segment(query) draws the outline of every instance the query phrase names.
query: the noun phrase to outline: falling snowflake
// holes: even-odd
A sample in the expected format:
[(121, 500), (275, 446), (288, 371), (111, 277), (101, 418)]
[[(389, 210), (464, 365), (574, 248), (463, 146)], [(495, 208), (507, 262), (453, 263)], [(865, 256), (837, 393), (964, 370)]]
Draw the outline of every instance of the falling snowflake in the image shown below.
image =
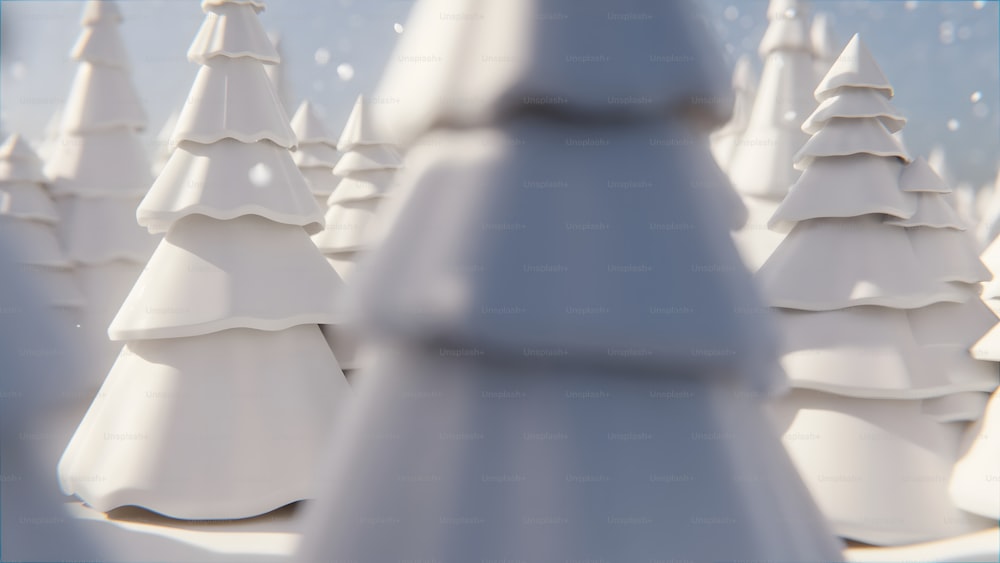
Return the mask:
[(974, 8), (974, 9), (979, 10), (983, 8), (985, 6), (986, 2), (982, 0), (974, 0), (972, 4)]
[(402, 34), (404, 30), (404, 28), (402, 24), (398, 23), (394, 23), (393, 28), (396, 34)]
[(264, 188), (270, 186), (272, 179), (272, 173), (270, 168), (263, 163), (258, 163), (249, 170), (248, 176), (252, 185), (258, 188)]
[(953, 44), (955, 37), (955, 29), (954, 24), (950, 21), (944, 21), (939, 26), (939, 39), (942, 44), (946, 45)]
[(947, 124), (947, 128), (951, 131), (956, 131), (960, 129), (961, 123), (956, 119), (953, 118), (948, 120)]
[(723, 13), (724, 18), (729, 21), (735, 21), (739, 16), (739, 10), (736, 6), (733, 5), (726, 7)]
[(315, 52), (314, 57), (316, 64), (320, 66), (324, 66), (329, 62), (331, 58), (331, 54), (329, 50), (323, 47), (321, 47)]
[(904, 4), (904, 8), (908, 11), (912, 11), (916, 9), (918, 5), (918, 2), (913, 0), (907, 0)]
[(351, 81), (354, 77), (355, 71), (354, 67), (348, 63), (343, 63), (337, 66), (337, 72), (338, 76), (342, 81), (347, 82)]
[(793, 110), (788, 110), (790, 111), (787, 111), (783, 114), (783, 118), (788, 122), (792, 122), (797, 118), (797, 114), (798, 113)]
[(977, 103), (981, 101), (983, 97), (983, 95), (981, 91), (976, 91), (971, 94), (970, 99), (972, 103)]

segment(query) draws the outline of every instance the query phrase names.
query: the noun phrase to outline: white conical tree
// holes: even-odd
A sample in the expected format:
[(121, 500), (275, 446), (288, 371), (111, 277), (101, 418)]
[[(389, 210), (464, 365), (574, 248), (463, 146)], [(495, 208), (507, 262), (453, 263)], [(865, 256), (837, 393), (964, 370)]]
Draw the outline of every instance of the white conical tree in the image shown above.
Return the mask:
[(738, 142), (748, 126), (757, 88), (757, 79), (750, 56), (745, 55), (738, 59), (733, 72), (732, 85), (735, 99), (732, 117), (728, 123), (710, 135), (710, 144), (714, 158), (722, 170), (727, 170), (728, 166)]
[[(962, 455), (954, 467), (949, 486), (952, 499), (960, 509), (997, 521), (1000, 517), (1000, 458), (997, 454), (1000, 440), (1000, 392), (994, 392), (987, 406), (985, 416), (967, 431), (961, 451)], [(993, 311), (1000, 312), (1000, 240), (994, 240), (983, 254), (982, 258), (993, 274), (993, 281), (984, 285), (983, 298)], [(991, 329), (973, 348), (973, 355), (978, 359), (991, 362), (1000, 362), (1000, 323)]]
[(394, 185), (394, 178), (402, 164), (402, 159), (394, 146), (374, 130), (370, 107), (365, 101), (363, 96), (359, 96), (337, 145), (337, 149), (343, 154), (333, 171), (334, 175), (341, 178), (327, 201), (326, 229), (314, 237), (314, 241), (336, 270), (346, 279), (352, 274), (363, 251), (372, 245), (372, 220)]
[(808, 138), (801, 129), (802, 122), (816, 106), (812, 93), (816, 84), (814, 55), (804, 3), (793, 0), (772, 0), (768, 12), (770, 23), (759, 47), (759, 54), (764, 62), (760, 82), (748, 125), (733, 153), (726, 172), (748, 209), (749, 219), (741, 232), (734, 234), (737, 246), (751, 271), (757, 270), (781, 241), (781, 235), (767, 228), (767, 222), (799, 174), (791, 165), (793, 157)]
[(131, 80), (128, 60), (118, 28), (123, 18), (114, 2), (91, 0), (85, 5), (82, 23), (84, 29), (72, 52), (72, 57), (80, 63), (63, 114), (60, 138), (46, 167), (46, 173), (51, 179), (51, 191), (62, 219), (58, 229), (68, 257), (74, 264), (87, 303), (80, 322), (88, 358), (81, 370), (92, 385), (98, 385), (121, 347), (107, 339), (107, 327), (157, 242), (135, 224), (135, 210), (151, 182), (149, 162), (138, 131), (144, 127), (146, 118)]
[(940, 421), (976, 417), (976, 393), (996, 387), (996, 376), (976, 365), (965, 350), (984, 328), (982, 306), (972, 285), (988, 277), (944, 198), (949, 188), (920, 160), (911, 163), (909, 154), (893, 134), (905, 121), (889, 102), (894, 90), (856, 34), (816, 90), (820, 105), (802, 126), (812, 136), (795, 158), (796, 167), (805, 171), (772, 217), (772, 227), (792, 229), (757, 274), (770, 304), (776, 307), (786, 333), (783, 364), (795, 390), (775, 403), (775, 411), (789, 450), (811, 490), (839, 534), (871, 544), (901, 544), (942, 538), (983, 527), (983, 522), (959, 513), (950, 503), (944, 482), (955, 458), (961, 425)]
[[(617, 11), (650, 16), (643, 26), (608, 25), (608, 4), (562, 0), (425, 0), (416, 5), (378, 96), (401, 100), (384, 115), (409, 146), (404, 201), (385, 241), (358, 272), (359, 305), (389, 351), (361, 380), (352, 429), (334, 448), (328, 488), (308, 519), (300, 560), (574, 561), (727, 560), (837, 560), (839, 555), (753, 394), (781, 387), (770, 336), (754, 312), (759, 303), (720, 216), (728, 210), (718, 196), (727, 185), (708, 150), (708, 130), (729, 119), (728, 80), (693, 1), (624, 0), (613, 4)], [(664, 70), (649, 53), (682, 53), (700, 62), (692, 68)], [(604, 45), (601, 64), (579, 64), (581, 54), (591, 45)], [(409, 63), (419, 52), (443, 63), (428, 73)], [(642, 177), (651, 185), (624, 193), (612, 187)], [(511, 63), (484, 70), (482, 61), (502, 53)], [(443, 10), (477, 18), (442, 19)], [(607, 100), (644, 100), (616, 108)], [(387, 535), (375, 522), (392, 522), (393, 534)], [(538, 14), (563, 14), (573, 25)], [(424, 87), (408, 96), (418, 75)]]
[(327, 134), (327, 130), (311, 101), (305, 100), (298, 108), (291, 121), (291, 127), (297, 138), (298, 145), (293, 155), (294, 161), (306, 179), (321, 209), (326, 210), (329, 197), (333, 192), (337, 182), (332, 172), (340, 157), (337, 151), (337, 141)]
[[(359, 96), (336, 147), (343, 154), (332, 173), (340, 179), (326, 203), (328, 207), (325, 230), (313, 237), (314, 242), (338, 273), (345, 279), (349, 279), (362, 256), (376, 244), (375, 218), (394, 185), (394, 179), (403, 161), (395, 148), (373, 129), (373, 120), (363, 96)], [(331, 346), (344, 368), (352, 370), (360, 368), (362, 359), (359, 354), (359, 341), (353, 326), (324, 326), (324, 332)]]
[(317, 325), (341, 320), (333, 305), (339, 279), (308, 238), (322, 228), (322, 214), (289, 152), (296, 140), (263, 65), (279, 60), (258, 19), (263, 3), (255, 0), (204, 0), (206, 18), (187, 56), (202, 65), (175, 130), (176, 151), (138, 209), (139, 222), (153, 232), (167, 232), (109, 329), (110, 337), (126, 345), (59, 462), (62, 489), (101, 511), (132, 504), (176, 518), (228, 519), (254, 516), (311, 496), (323, 444), (327, 441), (331, 421), (347, 391), (347, 384)]
[(79, 321), (79, 310), (85, 303), (73, 273), (72, 266), (57, 239), (55, 228), (59, 218), (56, 209), (45, 188), (41, 162), (29, 145), (18, 133), (7, 138), (0, 147), (0, 221), (3, 237), (11, 243), (20, 263), (29, 274), (38, 294), (53, 310), (51, 314), (66, 328), (74, 327)]
[(998, 170), (996, 181), (993, 186), (985, 187), (981, 189), (981, 194), (986, 194), (983, 198), (987, 201), (982, 205), (983, 209), (977, 231), (977, 236), (980, 246), (984, 249), (1000, 236), (1000, 170)]
[(824, 12), (820, 12), (814, 15), (810, 32), (810, 39), (812, 46), (814, 59), (815, 79), (817, 83), (824, 77), (838, 57), (843, 47), (842, 43), (838, 40), (834, 28), (831, 14)]
[(998, 320), (979, 297), (979, 283), (991, 279), (992, 275), (979, 259), (974, 238), (967, 232), (963, 221), (946, 200), (951, 190), (921, 157), (905, 167), (900, 179), (900, 189), (917, 196), (916, 213), (907, 219), (893, 218), (886, 219), (890, 224), (906, 227), (915, 256), (926, 268), (927, 274), (933, 278), (950, 284), (963, 292), (963, 303), (941, 303), (928, 307), (908, 311), (911, 328), (929, 363), (948, 374), (950, 380), (963, 390), (923, 400), (923, 412), (945, 422), (980, 419), (985, 409), (987, 395), (998, 383), (996, 367), (989, 363), (973, 360), (969, 350)]

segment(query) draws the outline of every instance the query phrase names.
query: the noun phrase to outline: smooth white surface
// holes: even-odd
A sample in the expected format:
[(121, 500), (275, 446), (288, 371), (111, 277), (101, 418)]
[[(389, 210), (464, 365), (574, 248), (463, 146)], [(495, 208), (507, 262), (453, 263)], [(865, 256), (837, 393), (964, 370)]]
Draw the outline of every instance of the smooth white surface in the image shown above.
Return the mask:
[(985, 414), (980, 423), (969, 429), (964, 441), (961, 457), (955, 465), (949, 485), (952, 500), (962, 509), (995, 520), (1000, 518), (1000, 444), (1000, 393), (994, 393), (990, 400)]
[(117, 22), (100, 22), (84, 28), (71, 52), (71, 58), (78, 61), (83, 61), (98, 65), (118, 68), (128, 70), (130, 65), (126, 49), (119, 31)]
[(205, 64), (208, 59), (220, 56), (233, 58), (248, 57), (267, 63), (276, 64), (280, 62), (280, 57), (258, 17), (256, 9), (252, 5), (224, 2), (216, 5), (209, 5), (205, 18), (187, 53), (188, 59), (199, 64)]
[(979, 420), (983, 415), (987, 405), (989, 394), (982, 392), (962, 392), (923, 400), (921, 411), (926, 415), (940, 422), (966, 422)]
[(122, 346), (120, 342), (112, 342), (108, 336), (108, 327), (143, 269), (143, 264), (123, 261), (117, 261), (102, 264), (82, 265), (76, 268), (76, 275), (87, 301), (87, 306), (83, 309), (81, 317), (81, 340), (84, 358), (76, 374), (91, 393), (99, 387), (119, 354)]
[(947, 485), (964, 425), (956, 423), (940, 423), (921, 412), (922, 404), (918, 401), (856, 399), (803, 390), (796, 390), (771, 404), (776, 424), (784, 433), (784, 442), (803, 479), (838, 534), (848, 538), (876, 545), (902, 545), (943, 539), (979, 531), (995, 525), (988, 520), (964, 513), (955, 507), (948, 496)]
[(323, 447), (350, 389), (317, 326), (300, 326), (275, 333), (238, 329), (193, 338), (130, 342), (126, 345), (59, 463), (59, 479), (64, 492), (76, 495), (99, 512), (126, 505), (140, 506), (168, 516), (186, 519), (229, 519), (256, 516), (313, 495)]
[[(8, 217), (42, 222), (52, 224), (57, 223), (60, 219), (55, 207), (45, 188), (40, 184), (32, 182), (8, 182), (0, 179), (0, 190), (7, 194), (5, 203), (0, 206), (0, 214)], [(2, 178), (2, 162), (0, 162), (0, 178)]]
[(901, 112), (897, 109), (877, 90), (853, 88), (839, 89), (836, 95), (823, 100), (817, 108), (806, 120), (802, 126), (803, 131), (810, 134), (815, 134), (832, 118), (877, 118), (892, 133), (902, 130), (907, 121)]
[(389, 169), (396, 169), (402, 167), (402, 158), (395, 148), (389, 145), (374, 145), (358, 146), (342, 155), (333, 170), (334, 175), (345, 176), (355, 172), (384, 170)]
[(379, 133), (375, 126), (376, 122), (372, 105), (366, 102), (363, 95), (359, 95), (337, 142), (336, 147), (341, 151), (348, 151), (360, 146), (386, 144), (386, 139), (384, 135)]
[(318, 251), (302, 228), (280, 224), (252, 215), (221, 221), (198, 215), (191, 215), (176, 222), (157, 248), (111, 325), (108, 335), (115, 340), (176, 338), (201, 335), (239, 327), (276, 331), (303, 324), (333, 324), (339, 322), (339, 310), (335, 303), (342, 288), (340, 279)]
[(944, 194), (928, 192), (913, 193), (913, 197), (905, 198), (916, 203), (916, 210), (909, 218), (887, 217), (886, 223), (898, 226), (909, 227), (929, 227), (936, 230), (951, 230), (966, 231), (965, 223), (956, 211), (948, 202)]
[(818, 100), (824, 100), (835, 95), (840, 88), (863, 88), (876, 90), (880, 92), (887, 98), (891, 98), (893, 94), (893, 88), (859, 35), (855, 34), (848, 43), (826, 75), (821, 81), (815, 90), (815, 94)]
[(758, 47), (758, 54), (763, 60), (772, 53), (780, 50), (789, 51), (810, 51), (811, 47), (807, 22), (802, 12), (797, 11), (796, 17), (786, 17), (786, 15), (771, 19)]
[(838, 217), (845, 218), (871, 214), (884, 214), (896, 217), (910, 217), (916, 212), (918, 203), (916, 196), (900, 192), (898, 185), (898, 179), (903, 165), (898, 159), (874, 156), (869, 154), (855, 154), (847, 156), (816, 159), (803, 173), (777, 208), (768, 223), (768, 227), (786, 233), (796, 222), (813, 219)]
[(331, 206), (339, 203), (384, 197), (391, 191), (396, 183), (395, 177), (397, 173), (393, 168), (384, 170), (358, 171), (351, 171), (349, 175), (340, 179), (326, 203)]
[[(765, 313), (726, 229), (728, 183), (715, 165), (704, 141), (683, 146), (650, 144), (649, 138), (684, 138), (699, 134), (682, 126), (658, 123), (600, 127), (524, 118), (504, 128), (464, 132), (444, 131), (426, 137), (408, 153), (407, 179), (400, 184), (402, 207), (389, 234), (356, 285), (372, 322), (398, 336), (468, 348), (479, 346), (500, 357), (520, 357), (524, 346), (567, 349), (565, 360), (597, 365), (617, 360), (608, 350), (641, 350), (627, 358), (638, 369), (661, 371), (666, 366), (685, 366), (722, 374), (735, 365), (762, 389), (781, 385), (780, 376), (772, 372), (774, 350)], [(526, 179), (550, 179), (557, 173), (564, 183), (540, 190), (522, 188)], [(608, 189), (619, 178), (646, 178), (651, 187), (631, 189)], [(567, 143), (567, 139), (605, 139), (607, 144), (596, 148)], [(647, 314), (660, 306), (665, 314)]]
[(98, 133), (90, 133), (84, 136), (74, 135), (64, 135), (59, 138), (44, 172), (51, 178), (51, 190), (54, 197), (73, 195), (83, 195), (91, 197), (115, 197), (132, 199), (142, 197), (152, 183), (149, 161), (140, 137), (132, 130), (115, 130)]
[(135, 211), (139, 203), (139, 198), (128, 199), (120, 198), (94, 198), (74, 197), (69, 200), (68, 211), (61, 226), (61, 236), (69, 259), (78, 264), (98, 264), (116, 261), (126, 261), (143, 264), (149, 259), (160, 237), (151, 236), (135, 223)]
[[(718, 127), (728, 120), (732, 105), (730, 82), (713, 30), (707, 29), (697, 2), (683, 0), (653, 4), (643, 0), (618, 0), (614, 11), (649, 15), (642, 25), (609, 25), (607, 6), (566, 0), (432, 0), (416, 3), (374, 97), (381, 100), (399, 99), (401, 103), (379, 105), (379, 129), (393, 136), (387, 139), (403, 146), (436, 125), (481, 126), (513, 113), (557, 110), (575, 115), (621, 115), (639, 119), (655, 115), (689, 115)], [(630, 98), (650, 99), (650, 103), (608, 103), (609, 99), (626, 100)], [(538, 14), (569, 14), (572, 25), (562, 18), (538, 18)], [(691, 57), (697, 64), (672, 62), (671, 56)], [(533, 102), (552, 98), (567, 100), (557, 105)], [(477, 14), (475, 18), (462, 17), (442, 18), (442, 14)], [(650, 55), (662, 55), (666, 61)]]
[(993, 281), (983, 284), (983, 291), (982, 295), (983, 299), (992, 300), (1000, 299), (1000, 239), (996, 239), (981, 253), (981, 259), (993, 275)]
[(816, 390), (844, 396), (875, 399), (921, 399), (968, 391), (988, 391), (997, 385), (997, 376), (988, 364), (977, 362), (981, 370), (957, 369), (954, 348), (927, 345), (925, 341), (918, 342), (910, 326), (906, 311), (880, 307), (852, 307), (847, 309), (823, 312), (778, 310), (778, 317), (784, 330), (784, 354), (781, 364), (794, 387)]
[(757, 88), (757, 81), (749, 55), (745, 54), (738, 59), (733, 72), (732, 85), (735, 98), (732, 119), (710, 135), (711, 148), (716, 161), (724, 171), (728, 169), (733, 154), (742, 135), (748, 126)]
[(307, 144), (325, 144), (335, 148), (337, 147), (337, 141), (329, 135), (326, 127), (318, 115), (315, 107), (311, 101), (306, 98), (298, 107), (291, 120), (290, 124), (293, 131), (296, 135), (300, 145)]
[[(0, 146), (0, 161), (7, 163), (14, 162), (27, 165), (27, 169), (38, 170), (41, 168), (41, 161), (28, 142), (19, 134), (15, 133), (7, 137)], [(32, 177), (25, 177), (6, 175), (2, 175), (0, 180), (33, 180), (37, 178), (33, 175)]]
[(323, 229), (323, 210), (317, 206), (309, 186), (294, 163), (288, 150), (268, 141), (247, 144), (231, 139), (224, 139), (209, 145), (185, 141), (181, 142), (139, 206), (136, 216), (139, 224), (156, 233), (164, 232), (179, 219), (194, 214), (225, 220), (245, 215), (257, 215), (279, 223), (303, 227), (311, 234)]
[(992, 280), (992, 275), (979, 258), (976, 251), (975, 240), (969, 232), (945, 228), (918, 227), (907, 229), (914, 253), (931, 279), (948, 282), (977, 283)]
[(756, 272), (768, 259), (784, 238), (784, 235), (768, 228), (768, 223), (779, 204), (773, 200), (759, 198), (752, 196), (743, 196), (743, 202), (747, 210), (748, 218), (746, 224), (739, 230), (733, 233), (733, 240), (747, 268), (752, 272)]
[(320, 250), (325, 254), (360, 250), (374, 245), (377, 241), (373, 239), (373, 234), (369, 227), (381, 204), (381, 199), (377, 198), (337, 203), (330, 208), (326, 215), (326, 226), (324, 230), (313, 237), (313, 241)]
[(572, 561), (580, 558), (621, 561), (648, 561), (667, 556), (692, 561), (716, 561), (740, 559), (788, 561), (838, 561), (840, 548), (829, 534), (793, 470), (759, 404), (748, 398), (742, 385), (713, 384), (686, 373), (661, 373), (651, 377), (631, 375), (622, 370), (548, 369), (546, 359), (526, 359), (520, 367), (505, 369), (470, 355), (431, 348), (422, 350), (379, 351), (380, 362), (359, 378), (356, 402), (334, 440), (320, 498), (306, 509), (303, 543), (295, 559), (302, 562), (347, 560), (370, 563), (415, 558), (444, 561), (516, 560), (521, 561)]
[(326, 143), (318, 143), (314, 142), (304, 143), (301, 141), (292, 154), (293, 159), (296, 165), (300, 167), (325, 167), (329, 170), (336, 166), (341, 156), (337, 149)]
[(908, 151), (897, 138), (877, 118), (831, 118), (821, 130), (810, 138), (794, 157), (795, 169), (806, 170), (817, 157), (843, 156), (861, 153), (885, 157), (898, 157), (904, 162), (910, 162), (911, 158)]
[(37, 284), (36, 290), (39, 296), (43, 298), (45, 303), (57, 308), (77, 309), (86, 305), (86, 301), (74, 274), (73, 270), (68, 268), (39, 266), (27, 266), (24, 271), (29, 277), (33, 283)]
[(226, 57), (215, 57), (210, 59), (200, 68), (178, 120), (172, 139), (178, 142), (185, 140), (208, 144), (227, 138), (232, 138), (245, 143), (253, 143), (266, 139), (286, 148), (295, 147), (296, 140), (275, 89), (261, 62), (250, 58), (231, 59)]
[(0, 238), (6, 241), (11, 250), (17, 252), (18, 262), (22, 264), (55, 267), (69, 267), (73, 264), (68, 258), (61, 247), (51, 225), (36, 221), (32, 221), (8, 217), (0, 214)]
[(838, 39), (833, 24), (833, 19), (828, 12), (818, 12), (814, 15), (810, 31), (810, 39), (815, 60), (816, 77), (817, 83), (825, 76), (841, 52), (843, 43)]
[(80, 62), (64, 110), (61, 127), (62, 133), (89, 133), (123, 128), (135, 130), (140, 130), (145, 127), (147, 118), (129, 73), (124, 69), (85, 62)]
[(300, 171), (306, 182), (311, 192), (316, 198), (319, 205), (320, 209), (327, 209), (327, 201), (338, 185), (338, 179), (332, 173), (332, 169), (325, 167), (303, 167)]
[(266, 3), (262, 0), (202, 0), (201, 5), (203, 10), (207, 12), (209, 10), (213, 7), (229, 4), (238, 5), (246, 5), (253, 6), (258, 13), (262, 11), (266, 8)]
[(899, 180), (900, 189), (907, 192), (924, 192), (950, 194), (953, 190), (947, 183), (921, 155), (904, 167)]
[(905, 309), (912, 309), (943, 301), (961, 302), (967, 299), (957, 289), (927, 275), (926, 266), (914, 250), (906, 229), (884, 224), (879, 215), (870, 215), (854, 218), (823, 218), (798, 223), (757, 273), (757, 279), (770, 306), (815, 311), (833, 310), (860, 305), (875, 305)]
[(120, 23), (123, 18), (117, 5), (114, 1), (108, 0), (88, 0), (84, 7), (84, 10), (81, 19), (81, 25), (88, 26), (103, 22), (107, 22)]
[(737, 144), (727, 171), (735, 189), (743, 196), (751, 196), (780, 201), (800, 175), (792, 166), (794, 156), (809, 137), (799, 129), (803, 121), (815, 107), (816, 103), (810, 91), (813, 61), (809, 53), (804, 51), (775, 51), (765, 62), (748, 127)]

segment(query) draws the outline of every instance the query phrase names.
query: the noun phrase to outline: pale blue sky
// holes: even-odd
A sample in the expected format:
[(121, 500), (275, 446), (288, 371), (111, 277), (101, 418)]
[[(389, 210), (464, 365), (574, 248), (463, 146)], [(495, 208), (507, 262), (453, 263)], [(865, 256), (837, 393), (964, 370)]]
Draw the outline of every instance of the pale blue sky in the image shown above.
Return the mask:
[[(995, 179), (1000, 152), (1000, 70), (997, 2), (949, 1), (856, 1), (812, 0), (812, 12), (829, 11), (842, 43), (859, 31), (897, 90), (896, 104), (910, 119), (904, 132), (910, 150), (925, 155), (935, 143), (945, 147), (955, 179), (981, 185)], [(332, 132), (338, 134), (356, 94), (371, 92), (398, 36), (394, 24), (403, 24), (413, 0), (273, 0), (261, 17), (268, 29), (282, 34), (286, 68), (296, 102), (306, 95), (326, 109), (326, 120)], [(49, 117), (65, 100), (75, 69), (67, 55), (78, 34), (81, 1), (45, 0), (1, 0), (5, 49), (0, 55), (0, 110), (5, 128), (38, 140)], [(156, 134), (171, 111), (183, 102), (198, 66), (185, 60), (185, 52), (203, 17), (198, 0), (121, 0), (126, 22), (122, 29), (133, 60), (135, 81), (150, 116), (150, 135)], [(721, 40), (731, 46), (732, 53), (754, 52), (765, 27), (766, 0), (703, 0), (706, 12), (718, 25)], [(352, 80), (342, 81), (336, 68), (345, 62), (354, 68)]]

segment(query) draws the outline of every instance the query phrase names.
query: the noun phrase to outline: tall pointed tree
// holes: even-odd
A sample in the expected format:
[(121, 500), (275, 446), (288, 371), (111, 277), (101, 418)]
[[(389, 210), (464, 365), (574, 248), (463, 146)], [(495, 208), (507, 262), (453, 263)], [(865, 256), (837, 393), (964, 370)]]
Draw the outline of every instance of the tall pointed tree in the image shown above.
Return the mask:
[(743, 229), (735, 235), (737, 246), (751, 271), (756, 271), (780, 242), (782, 235), (767, 228), (768, 220), (800, 174), (792, 166), (793, 157), (808, 139), (801, 129), (802, 122), (816, 106), (812, 93), (816, 84), (813, 47), (810, 38), (805, 3), (797, 0), (771, 0), (768, 11), (769, 24), (758, 50), (764, 66), (747, 128), (733, 152), (727, 171), (729, 178), (747, 206), (749, 218)]
[(57, 238), (55, 227), (59, 219), (57, 211), (44, 186), (45, 178), (40, 160), (20, 134), (13, 134), (0, 144), (0, 230), (4, 230), (3, 238), (11, 243), (20, 264), (24, 267), (39, 295), (51, 309), (50, 313), (65, 328), (74, 327), (79, 321), (79, 310), (85, 303), (72, 269), (72, 264), (67, 258)]
[(816, 73), (815, 79), (817, 83), (825, 76), (840, 54), (843, 45), (838, 39), (834, 29), (831, 15), (826, 12), (818, 12), (813, 18), (810, 33), (810, 40), (812, 45), (814, 60), (814, 66)]
[[(1000, 391), (995, 391), (990, 399), (984, 416), (966, 432), (959, 459), (950, 478), (949, 489), (952, 500), (962, 510), (994, 520), (1000, 519), (1000, 458), (997, 454), (1000, 437)], [(994, 240), (981, 257), (993, 274), (993, 281), (984, 285), (982, 297), (993, 311), (1000, 313), (1000, 240)], [(973, 348), (973, 355), (978, 359), (995, 363), (1000, 361), (1000, 324), (993, 327)]]
[(76, 266), (76, 273), (87, 301), (80, 324), (89, 358), (81, 368), (82, 376), (96, 386), (113, 362), (121, 347), (107, 339), (108, 325), (151, 254), (157, 241), (135, 225), (135, 210), (151, 182), (149, 161), (138, 132), (145, 127), (146, 117), (131, 79), (128, 58), (118, 29), (123, 19), (113, 1), (90, 0), (85, 6), (82, 19), (83, 31), (72, 51), (72, 58), (80, 63), (63, 114), (60, 139), (45, 170), (51, 181), (51, 190), (62, 219), (58, 228), (68, 257)]
[[(326, 229), (313, 237), (314, 242), (335, 269), (345, 280), (350, 278), (362, 256), (375, 244), (373, 227), (376, 215), (394, 185), (394, 179), (403, 161), (396, 149), (374, 130), (372, 116), (363, 96), (359, 96), (336, 147), (344, 154), (332, 172), (340, 179), (327, 201)], [(359, 352), (359, 340), (354, 327), (347, 325), (324, 326), (324, 332), (331, 347), (345, 369), (353, 370), (362, 367)]]
[(291, 120), (291, 127), (297, 138), (298, 145), (293, 155), (293, 159), (306, 180), (321, 209), (326, 210), (327, 202), (337, 183), (332, 172), (340, 157), (337, 151), (337, 141), (328, 135), (325, 125), (316, 113), (316, 109), (309, 100), (304, 100)]
[(175, 130), (176, 150), (137, 211), (138, 221), (152, 232), (167, 232), (109, 329), (110, 337), (126, 345), (59, 462), (62, 489), (101, 511), (132, 504), (176, 518), (229, 519), (254, 516), (312, 495), (322, 448), (348, 386), (317, 324), (340, 321), (333, 302), (339, 279), (308, 238), (323, 227), (322, 214), (289, 152), (296, 140), (264, 67), (279, 60), (256, 15), (265, 5), (257, 0), (204, 0), (205, 19), (189, 51), (189, 59), (202, 65)]
[[(336, 444), (327, 491), (310, 516), (299, 560), (612, 561), (764, 559), (806, 561), (837, 560), (840, 556), (753, 394), (781, 387), (770, 336), (754, 311), (759, 304), (720, 215), (728, 211), (718, 196), (727, 187), (706, 142), (710, 129), (728, 120), (730, 88), (710, 32), (692, 1), (626, 0), (612, 3), (621, 13), (649, 15), (642, 23), (609, 21), (610, 2), (563, 0), (424, 0), (416, 5), (378, 96), (401, 101), (379, 113), (409, 146), (402, 205), (384, 242), (356, 273), (359, 301), (370, 327), (389, 348), (364, 376), (351, 425), (360, 431)], [(664, 69), (651, 54), (688, 53), (696, 63)], [(442, 18), (441, 13), (476, 14), (476, 18)]]
[(372, 220), (394, 185), (394, 178), (402, 164), (402, 159), (395, 147), (374, 129), (369, 107), (363, 96), (359, 96), (337, 145), (343, 155), (333, 170), (333, 174), (341, 178), (327, 202), (326, 229), (313, 238), (317, 245), (337, 271), (346, 278), (352, 274), (363, 251), (372, 245), (370, 241)]
[(772, 226), (793, 228), (757, 274), (763, 289), (785, 328), (785, 353), (782, 363), (795, 389), (774, 406), (791, 453), (809, 487), (840, 535), (871, 544), (901, 544), (938, 539), (977, 529), (984, 523), (960, 513), (951, 504), (944, 484), (955, 458), (961, 425), (942, 421), (975, 418), (975, 393), (995, 388), (997, 377), (975, 365), (965, 349), (983, 327), (983, 312), (973, 285), (987, 277), (944, 198), (948, 187), (921, 161), (913, 161), (894, 133), (906, 122), (889, 101), (894, 90), (859, 37), (855, 35), (816, 90), (819, 106), (802, 127), (811, 136), (794, 161), (803, 174), (773, 215)]
[(749, 55), (745, 55), (738, 59), (733, 72), (732, 85), (735, 99), (732, 118), (725, 125), (710, 135), (711, 150), (716, 161), (723, 170), (727, 169), (738, 142), (748, 126), (757, 88), (757, 78)]

